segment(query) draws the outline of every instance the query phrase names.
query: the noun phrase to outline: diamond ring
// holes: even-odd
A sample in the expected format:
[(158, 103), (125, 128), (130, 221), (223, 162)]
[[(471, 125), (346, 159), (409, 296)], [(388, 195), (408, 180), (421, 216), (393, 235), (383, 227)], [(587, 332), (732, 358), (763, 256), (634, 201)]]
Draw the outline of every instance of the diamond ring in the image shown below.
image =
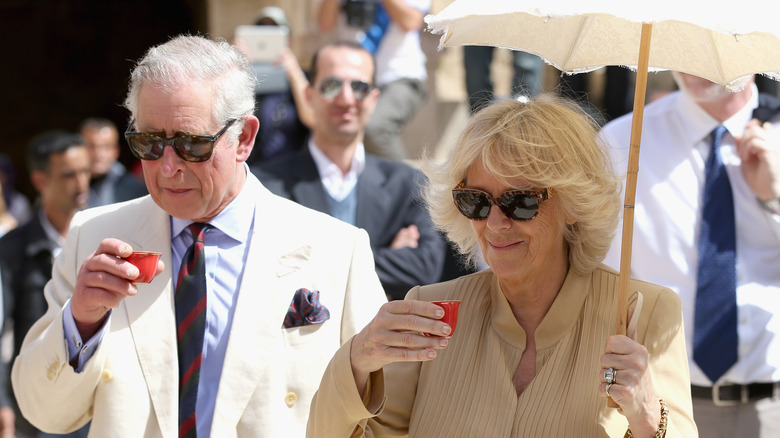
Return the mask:
[(617, 371), (613, 368), (609, 368), (603, 372), (603, 377), (606, 383), (609, 384), (615, 383), (617, 375)]

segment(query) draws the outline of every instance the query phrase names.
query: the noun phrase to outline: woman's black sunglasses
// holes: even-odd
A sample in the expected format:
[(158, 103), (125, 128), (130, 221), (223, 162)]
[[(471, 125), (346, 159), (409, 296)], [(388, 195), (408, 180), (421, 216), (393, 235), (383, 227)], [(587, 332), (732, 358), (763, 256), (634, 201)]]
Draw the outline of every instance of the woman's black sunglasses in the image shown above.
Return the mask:
[(172, 146), (176, 154), (182, 159), (189, 162), (204, 162), (210, 159), (216, 142), (237, 119), (231, 119), (216, 135), (185, 135), (166, 138), (151, 134), (132, 131), (130, 129), (134, 124), (134, 120), (130, 123), (125, 134), (125, 138), (134, 156), (143, 160), (156, 160), (162, 157), (165, 145)]
[(529, 221), (537, 215), (542, 202), (554, 196), (554, 191), (549, 188), (538, 190), (514, 190), (505, 192), (496, 198), (486, 192), (477, 189), (465, 188), (465, 180), (452, 190), (453, 200), (460, 213), (471, 220), (484, 220), (488, 218), (492, 205), (497, 205), (506, 216), (515, 221)]

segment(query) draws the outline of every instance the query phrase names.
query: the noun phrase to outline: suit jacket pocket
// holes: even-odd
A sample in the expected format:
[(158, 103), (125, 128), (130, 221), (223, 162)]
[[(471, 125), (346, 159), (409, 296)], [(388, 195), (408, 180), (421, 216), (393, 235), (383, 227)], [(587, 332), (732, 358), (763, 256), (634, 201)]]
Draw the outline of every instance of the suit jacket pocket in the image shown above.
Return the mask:
[(309, 344), (313, 342), (322, 342), (327, 339), (325, 334), (328, 330), (330, 325), (335, 325), (331, 321), (327, 321), (317, 324), (312, 324), (288, 328), (282, 328), (286, 344), (293, 347), (298, 345)]

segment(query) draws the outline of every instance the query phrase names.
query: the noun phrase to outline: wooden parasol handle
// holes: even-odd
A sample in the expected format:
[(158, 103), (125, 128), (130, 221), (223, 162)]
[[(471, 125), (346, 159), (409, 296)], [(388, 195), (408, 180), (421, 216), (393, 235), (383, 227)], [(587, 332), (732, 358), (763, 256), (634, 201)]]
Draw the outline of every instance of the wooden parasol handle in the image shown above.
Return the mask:
[[(641, 35), (633, 109), (632, 126), (630, 140), (629, 159), (626, 180), (620, 267), (616, 329), (617, 334), (625, 335), (627, 326), (628, 300), (628, 291), (630, 278), (635, 196), (643, 118), (649, 60), (649, 56), (652, 28), (652, 23), (642, 23)], [(608, 407), (619, 407), (610, 397), (608, 401)]]

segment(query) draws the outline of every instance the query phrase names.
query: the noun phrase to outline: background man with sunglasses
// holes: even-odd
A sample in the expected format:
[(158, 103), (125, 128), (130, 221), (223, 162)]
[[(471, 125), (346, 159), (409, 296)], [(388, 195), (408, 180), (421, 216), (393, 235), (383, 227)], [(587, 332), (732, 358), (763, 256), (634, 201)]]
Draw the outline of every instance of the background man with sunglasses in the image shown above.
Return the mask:
[(420, 35), (424, 24), (423, 19), (431, 8), (432, 0), (318, 0), (317, 23), (322, 32), (336, 31), (340, 39), (358, 42), (376, 57), (376, 85), (382, 91), (373, 114), (367, 124), (365, 137), (366, 149), (370, 153), (390, 159), (401, 160), (408, 156), (400, 137), (403, 129), (427, 97), (426, 81), (427, 77), (426, 56), (421, 46)]
[(312, 85), (307, 88), (306, 97), (314, 113), (314, 125), (308, 146), (290, 156), (258, 166), (252, 170), (270, 191), (311, 208), (321, 211), (366, 230), (370, 238), (378, 275), (387, 294), (393, 299), (402, 299), (412, 286), (440, 281), (446, 249), (443, 238), (434, 228), (420, 198), (421, 173), (406, 164), (389, 160), (366, 153), (363, 143), (366, 125), (375, 107), (380, 91), (373, 87), (374, 64), (372, 55), (360, 45), (350, 42), (336, 42), (323, 47), (314, 55), (311, 65)]
[[(309, 405), (329, 358), (386, 301), (376, 274), (366, 232), (272, 194), (251, 175), (245, 162), (252, 149), (259, 122), (253, 114), (255, 80), (245, 56), (230, 44), (183, 35), (150, 49), (131, 74), (129, 91), (125, 104), (133, 119), (125, 136), (134, 154), (141, 159), (149, 196), (88, 210), (75, 217), (64, 249), (56, 260), (52, 279), (44, 288), (49, 311), (31, 328), (11, 375), (22, 413), (37, 427), (54, 432), (73, 430), (91, 419), (91, 435), (104, 437), (221, 436), (254, 437), (304, 436)], [(133, 249), (163, 252), (155, 277), (149, 284), (134, 284), (139, 269), (123, 260)], [(190, 297), (194, 308), (181, 313), (180, 306)], [(187, 363), (177, 356), (192, 355)]]

